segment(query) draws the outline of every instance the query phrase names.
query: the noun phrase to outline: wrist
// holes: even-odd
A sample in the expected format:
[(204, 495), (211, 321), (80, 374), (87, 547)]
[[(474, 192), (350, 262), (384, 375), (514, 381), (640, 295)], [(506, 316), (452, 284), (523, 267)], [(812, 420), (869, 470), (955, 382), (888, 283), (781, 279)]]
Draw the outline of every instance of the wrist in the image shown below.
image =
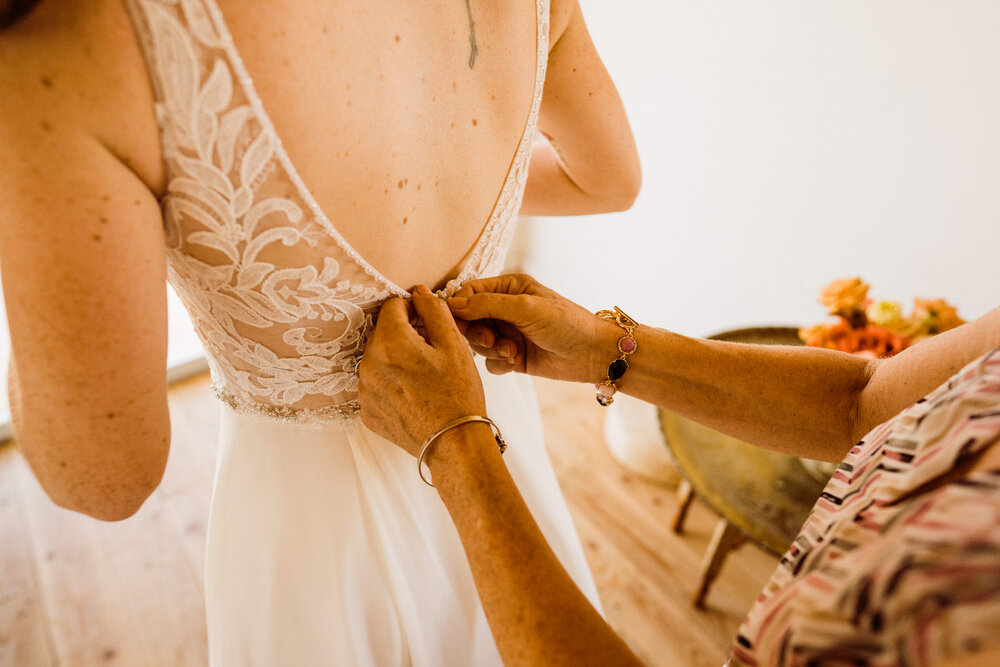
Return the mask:
[(594, 316), (596, 321), (593, 337), (590, 345), (588, 357), (586, 382), (596, 384), (604, 381), (607, 377), (609, 364), (617, 358), (619, 353), (617, 346), (619, 340), (624, 334), (623, 330), (614, 322)]
[(501, 458), (491, 426), (482, 422), (470, 422), (450, 429), (438, 436), (430, 446), (424, 460), (430, 472), (433, 485), (440, 490), (442, 483), (454, 482), (458, 478), (466, 479), (471, 476), (490, 458)]

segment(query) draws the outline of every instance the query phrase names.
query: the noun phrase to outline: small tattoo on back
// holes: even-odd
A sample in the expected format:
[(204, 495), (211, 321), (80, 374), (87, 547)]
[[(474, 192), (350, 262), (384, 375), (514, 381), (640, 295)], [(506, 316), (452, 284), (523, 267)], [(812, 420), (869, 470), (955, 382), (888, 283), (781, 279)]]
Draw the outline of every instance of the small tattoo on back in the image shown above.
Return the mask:
[(478, 55), (478, 50), (475, 31), (475, 24), (472, 13), (471, 6), (471, 0), (465, 0), (469, 20), (470, 42), (470, 52), (469, 65), (470, 69), (474, 69), (475, 62)]

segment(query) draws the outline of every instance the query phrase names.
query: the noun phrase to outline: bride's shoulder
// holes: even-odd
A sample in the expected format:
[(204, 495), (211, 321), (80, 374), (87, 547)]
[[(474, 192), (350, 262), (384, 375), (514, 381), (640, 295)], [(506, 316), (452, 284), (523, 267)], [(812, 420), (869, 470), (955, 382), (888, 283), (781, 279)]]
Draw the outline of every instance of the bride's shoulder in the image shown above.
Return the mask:
[(81, 133), (90, 135), (118, 156), (155, 191), (162, 181), (162, 161), (152, 95), (145, 64), (124, 5), (120, 0), (95, 0), (85, 3), (68, 0), (46, 0), (39, 3), (15, 22), (0, 30), (0, 132), (6, 140), (37, 145), (43, 139), (51, 139), (65, 133)]

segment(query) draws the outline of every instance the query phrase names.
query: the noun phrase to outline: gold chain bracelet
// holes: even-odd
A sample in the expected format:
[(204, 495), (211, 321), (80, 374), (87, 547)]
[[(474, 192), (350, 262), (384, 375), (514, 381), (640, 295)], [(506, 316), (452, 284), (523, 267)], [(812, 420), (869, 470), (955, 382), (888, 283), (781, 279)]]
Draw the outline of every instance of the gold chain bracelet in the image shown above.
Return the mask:
[(617, 391), (615, 383), (622, 378), (629, 367), (627, 357), (636, 351), (638, 346), (634, 333), (639, 324), (616, 305), (613, 310), (603, 310), (596, 312), (597, 316), (607, 320), (612, 320), (626, 332), (617, 342), (619, 356), (609, 364), (606, 379), (595, 385), (597, 402), (601, 405), (606, 407), (611, 405), (614, 401), (614, 396)]

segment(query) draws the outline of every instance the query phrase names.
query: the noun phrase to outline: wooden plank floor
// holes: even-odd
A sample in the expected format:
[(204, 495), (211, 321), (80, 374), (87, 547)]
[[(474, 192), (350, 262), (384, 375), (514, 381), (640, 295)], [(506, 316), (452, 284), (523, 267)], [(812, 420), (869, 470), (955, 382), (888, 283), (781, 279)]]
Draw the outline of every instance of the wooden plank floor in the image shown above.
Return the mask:
[[(203, 376), (172, 387), (170, 394), (173, 435), (172, 451), (162, 486), (133, 518), (117, 524), (102, 523), (52, 506), (13, 445), (0, 447), (0, 666), (101, 665), (199, 666), (207, 664), (202, 595), (206, 519), (215, 460), (219, 408)], [(775, 565), (775, 559), (748, 545), (740, 548), (726, 563), (701, 612), (689, 605), (700, 563), (717, 517), (695, 502), (684, 535), (671, 534), (667, 522), (676, 506), (674, 491), (639, 479), (614, 462), (603, 446), (601, 432), (602, 411), (587, 388), (540, 380), (537, 385), (549, 450), (593, 570), (608, 619), (647, 664), (658, 667), (721, 666), (736, 627)]]

